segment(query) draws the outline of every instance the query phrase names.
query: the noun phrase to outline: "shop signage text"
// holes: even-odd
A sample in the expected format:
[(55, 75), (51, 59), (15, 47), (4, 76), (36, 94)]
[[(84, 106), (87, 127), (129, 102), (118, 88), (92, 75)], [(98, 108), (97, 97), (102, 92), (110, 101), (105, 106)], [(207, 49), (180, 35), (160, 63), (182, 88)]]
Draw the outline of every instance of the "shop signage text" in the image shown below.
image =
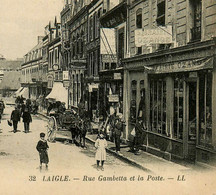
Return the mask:
[(121, 80), (122, 78), (121, 73), (114, 73), (114, 80)]
[(93, 89), (98, 89), (99, 85), (98, 83), (92, 83), (94, 84), (90, 84), (88, 85), (89, 91), (90, 93), (91, 91), (92, 93)]
[(108, 95), (109, 102), (119, 102), (119, 95)]
[(69, 80), (69, 71), (63, 71), (63, 80)]
[(144, 45), (157, 44), (168, 44), (173, 42), (172, 39), (172, 26), (169, 26), (165, 27), (160, 27), (152, 29), (136, 29), (135, 32), (135, 43), (136, 47), (140, 47)]
[(204, 69), (213, 68), (213, 63), (212, 58), (206, 59), (206, 58), (204, 59), (192, 60), (176, 62), (171, 63), (164, 65), (160, 65), (154, 66), (151, 68), (150, 66), (149, 70), (151, 70), (155, 73), (161, 73), (176, 72), (191, 71)]

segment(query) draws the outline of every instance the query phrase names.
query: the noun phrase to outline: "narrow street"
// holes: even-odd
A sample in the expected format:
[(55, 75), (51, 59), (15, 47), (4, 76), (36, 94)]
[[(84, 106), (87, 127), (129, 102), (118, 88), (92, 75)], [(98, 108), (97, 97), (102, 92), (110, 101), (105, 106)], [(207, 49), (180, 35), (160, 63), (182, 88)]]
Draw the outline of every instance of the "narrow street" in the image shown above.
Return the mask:
[[(192, 176), (188, 177), (186, 175), (187, 183), (187, 187), (185, 186), (185, 182), (175, 180), (169, 182), (166, 173), (163, 175), (152, 175), (136, 168), (118, 159), (112, 155), (107, 154), (107, 160), (105, 163), (105, 171), (97, 171), (94, 158), (95, 150), (93, 146), (88, 143), (86, 150), (78, 147), (72, 144), (65, 144), (62, 142), (49, 143), (49, 155), (50, 161), (49, 166), (49, 170), (46, 171), (44, 167), (40, 173), (39, 168), (39, 155), (35, 148), (38, 140), (39, 140), (39, 133), (42, 132), (46, 133), (46, 121), (37, 116), (33, 116), (33, 122), (31, 125), (31, 131), (28, 135), (23, 132), (23, 124), (21, 121), (18, 126), (19, 131), (16, 133), (12, 133), (12, 128), (7, 125), (7, 119), (9, 119), (13, 106), (8, 106), (7, 104), (3, 117), (1, 125), (0, 144), (0, 154), (1, 174), (2, 176), (0, 184), (1, 189), (6, 192), (11, 192), (7, 194), (29, 194), (26, 192), (33, 190), (37, 190), (42, 193), (46, 190), (54, 194), (58, 194), (59, 187), (64, 184), (65, 193), (73, 192), (77, 186), (96, 187), (99, 183), (106, 188), (114, 184), (122, 187), (121, 190), (123, 192), (132, 190), (130, 187), (138, 186), (140, 190), (144, 187), (150, 191), (153, 189), (148, 189), (148, 185), (153, 183), (161, 189), (164, 189), (176, 183), (176, 188), (190, 188), (189, 182), (194, 182)], [(25, 184), (26, 184), (24, 192), (18, 193), (19, 186)], [(133, 184), (133, 176), (136, 181), (140, 181)], [(37, 187), (39, 186), (44, 186), (43, 190)], [(201, 173), (196, 173), (196, 178), (199, 174)], [(14, 188), (11, 188), (11, 184), (13, 184)], [(109, 191), (113, 191), (111, 187)], [(114, 183), (110, 180), (116, 181)], [(142, 187), (140, 189), (140, 183)]]

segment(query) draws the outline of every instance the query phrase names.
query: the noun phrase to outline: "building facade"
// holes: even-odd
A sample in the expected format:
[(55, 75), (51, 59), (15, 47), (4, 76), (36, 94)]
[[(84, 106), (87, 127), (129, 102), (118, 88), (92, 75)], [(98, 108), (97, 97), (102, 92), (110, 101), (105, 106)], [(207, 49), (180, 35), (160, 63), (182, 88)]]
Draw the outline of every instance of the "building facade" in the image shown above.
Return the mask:
[(21, 86), (25, 88), (21, 91), (26, 94), (25, 97), (27, 99), (37, 99), (42, 93), (42, 83), (41, 72), (43, 64), (42, 63), (42, 54), (43, 40), (42, 42), (43, 37), (42, 36), (38, 36), (38, 44), (30, 51), (24, 56), (24, 62), (21, 67), (22, 75), (22, 77)]
[(87, 73), (85, 78), (86, 84), (86, 99), (88, 103), (88, 109), (92, 120), (96, 122), (98, 122), (99, 118), (99, 112), (100, 108), (99, 101), (99, 73), (101, 65), (100, 64), (100, 32), (99, 19), (101, 16), (103, 12), (103, 1), (101, 0), (93, 0), (89, 5), (88, 13), (87, 32), (88, 30), (87, 37), (86, 49), (87, 61)]
[(117, 114), (123, 114), (123, 81), (124, 73), (122, 59), (126, 57), (126, 43), (127, 31), (126, 27), (127, 11), (127, 1), (106, 1), (105, 5), (106, 7), (106, 13), (104, 13), (100, 19), (100, 47), (101, 67), (99, 72), (100, 88), (100, 106), (105, 109), (100, 112), (104, 114), (104, 118), (107, 116), (106, 111), (109, 112), (113, 107)]
[[(215, 130), (216, 128), (214, 120), (215, 114), (215, 105), (214, 101), (215, 97), (215, 59), (214, 55), (215, 51), (215, 25), (214, 21), (216, 17), (214, 9), (216, 3), (212, 1), (193, 1), (189, 0), (179, 1), (158, 0), (156, 1), (130, 1), (128, 11), (129, 15), (128, 22), (128, 38), (129, 42), (128, 53), (130, 57), (123, 60), (125, 64), (124, 77), (124, 115), (126, 120), (127, 128), (125, 138), (130, 139), (130, 133), (138, 117), (143, 118), (146, 129), (144, 139), (144, 149), (147, 151), (170, 160), (189, 160), (208, 164), (215, 165)], [(171, 41), (167, 42), (162, 40), (156, 40), (152, 35), (158, 34), (158, 28), (161, 34), (161, 29), (165, 30), (164, 34), (171, 36)], [(149, 33), (147, 39), (142, 39), (143, 43), (139, 44), (137, 30), (139, 29), (143, 30)]]

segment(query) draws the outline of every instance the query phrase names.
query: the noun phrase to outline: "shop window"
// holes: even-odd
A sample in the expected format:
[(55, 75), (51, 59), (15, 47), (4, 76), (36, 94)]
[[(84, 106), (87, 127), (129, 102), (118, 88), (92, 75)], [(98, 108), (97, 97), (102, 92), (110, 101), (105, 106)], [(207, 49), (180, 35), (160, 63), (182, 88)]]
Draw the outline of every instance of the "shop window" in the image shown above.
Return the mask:
[(151, 130), (158, 133), (163, 134), (168, 136), (169, 134), (170, 133), (166, 132), (166, 81), (163, 79), (152, 79), (150, 82), (150, 116)]
[(200, 75), (199, 80), (200, 80), (199, 83), (199, 144), (210, 148), (212, 147), (212, 98), (212, 73), (211, 72), (204, 74)]
[(178, 139), (182, 139), (183, 133), (183, 78), (179, 77), (177, 77), (174, 81), (174, 137)]
[(130, 111), (130, 119), (132, 123), (135, 123), (136, 121), (136, 100), (137, 94), (136, 96), (137, 92), (137, 81), (135, 80), (134, 79), (131, 83), (131, 96)]
[(144, 84), (144, 80), (141, 80), (140, 83), (140, 99), (138, 111), (138, 117), (140, 117), (144, 119), (145, 121), (145, 117), (144, 115), (146, 111), (145, 108), (145, 91)]

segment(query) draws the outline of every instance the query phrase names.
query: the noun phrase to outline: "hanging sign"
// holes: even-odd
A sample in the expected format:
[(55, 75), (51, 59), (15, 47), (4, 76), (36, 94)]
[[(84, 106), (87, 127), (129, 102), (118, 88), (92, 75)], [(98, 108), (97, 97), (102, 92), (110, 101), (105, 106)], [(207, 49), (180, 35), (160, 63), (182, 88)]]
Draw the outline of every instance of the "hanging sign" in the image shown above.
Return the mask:
[(119, 95), (108, 95), (108, 98), (109, 102), (119, 102)]
[(114, 73), (114, 80), (121, 80), (122, 78), (121, 73)]
[(69, 71), (63, 71), (63, 80), (69, 80)]
[(144, 45), (157, 44), (168, 44), (173, 42), (172, 39), (172, 26), (168, 26), (164, 27), (159, 27), (152, 29), (136, 29), (135, 32), (135, 43), (136, 47), (140, 47)]

